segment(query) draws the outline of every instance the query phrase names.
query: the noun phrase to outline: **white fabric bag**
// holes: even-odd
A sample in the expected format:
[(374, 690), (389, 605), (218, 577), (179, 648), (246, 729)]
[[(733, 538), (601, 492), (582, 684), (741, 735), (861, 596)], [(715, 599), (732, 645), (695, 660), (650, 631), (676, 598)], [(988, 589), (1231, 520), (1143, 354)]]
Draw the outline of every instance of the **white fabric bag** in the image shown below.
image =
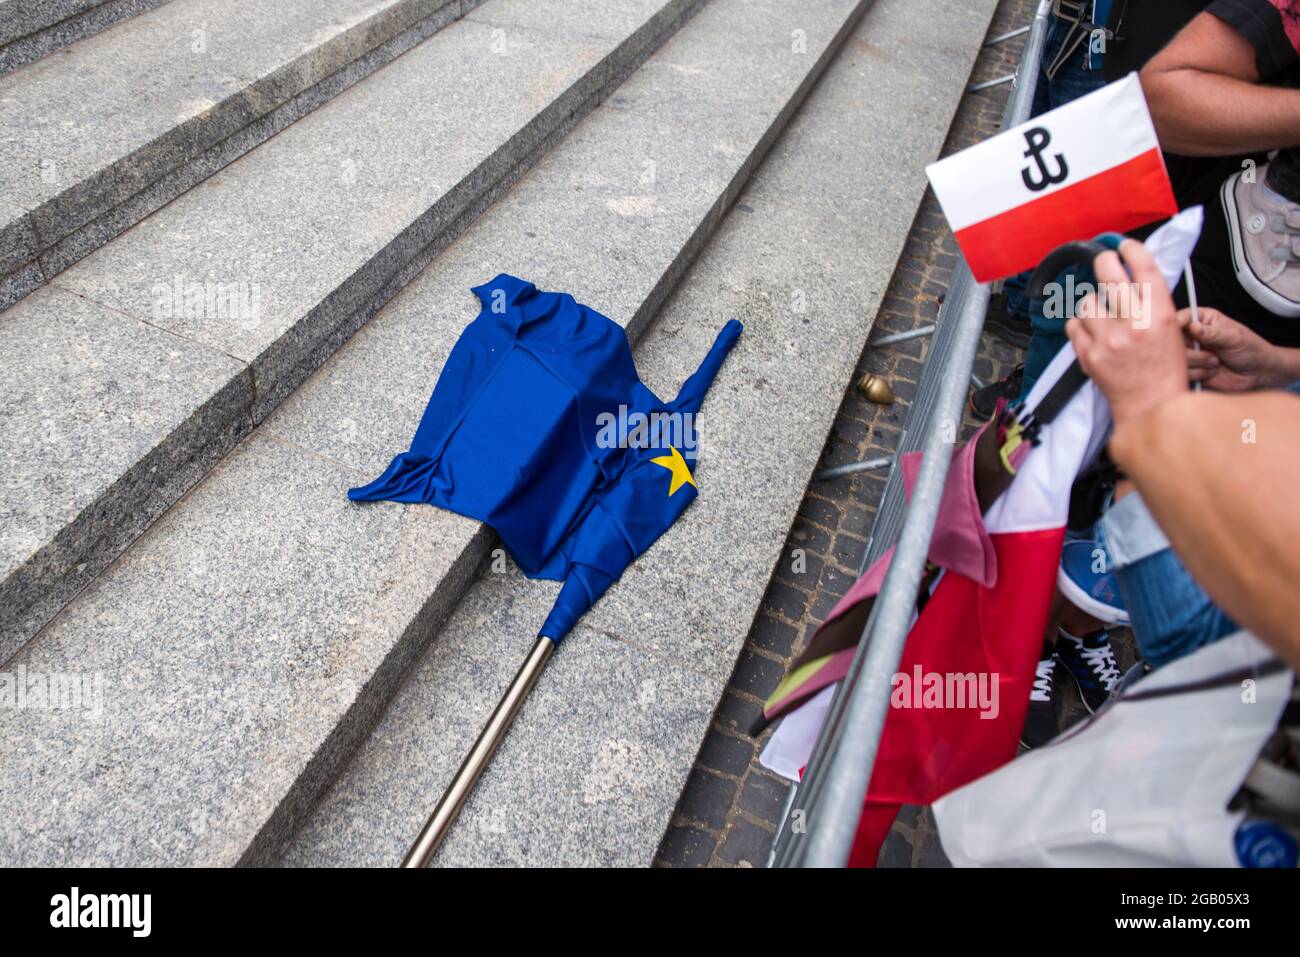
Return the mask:
[(1244, 813), (1226, 810), (1276, 725), (1289, 696), (1293, 676), (1268, 648), (1247, 632), (1238, 632), (1153, 672), (1089, 719), (1048, 744), (945, 796), (933, 805), (943, 848), (955, 866), (1237, 866), (1233, 837)]

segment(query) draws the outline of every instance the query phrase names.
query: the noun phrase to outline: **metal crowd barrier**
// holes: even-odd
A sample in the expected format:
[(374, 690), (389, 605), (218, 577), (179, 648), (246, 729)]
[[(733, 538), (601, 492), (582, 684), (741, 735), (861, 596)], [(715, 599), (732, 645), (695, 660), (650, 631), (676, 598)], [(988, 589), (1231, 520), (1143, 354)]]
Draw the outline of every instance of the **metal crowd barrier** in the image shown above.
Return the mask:
[[(955, 441), (963, 419), (963, 409), (990, 296), (989, 285), (977, 283), (963, 259), (956, 268), (936, 324), (933, 343), (905, 424), (873, 527), (862, 571), (884, 553), (897, 536), (896, 550), (847, 675), (837, 689), (801, 782), (792, 788), (782, 826), (775, 837), (769, 865), (779, 867), (843, 867), (848, 860), (888, 709), (891, 681), (898, 668), (911, 621)], [(1052, 2), (1039, 0), (1001, 124), (1004, 129), (1028, 120), (1036, 90)], [(899, 463), (902, 454), (916, 449), (925, 454), (909, 506), (905, 500)]]

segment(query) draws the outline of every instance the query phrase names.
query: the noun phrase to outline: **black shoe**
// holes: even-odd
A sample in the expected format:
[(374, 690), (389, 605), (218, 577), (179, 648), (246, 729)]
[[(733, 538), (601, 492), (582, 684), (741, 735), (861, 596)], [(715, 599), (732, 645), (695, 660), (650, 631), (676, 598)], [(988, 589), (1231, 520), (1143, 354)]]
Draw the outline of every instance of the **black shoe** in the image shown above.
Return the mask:
[(971, 411), (975, 417), (983, 421), (992, 418), (999, 399), (1005, 398), (1009, 402), (1017, 398), (1020, 394), (1025, 367), (1021, 363), (1006, 378), (999, 380), (972, 392), (969, 402)]
[(1030, 749), (1039, 747), (1058, 735), (1060, 731), (1059, 701), (1055, 691), (1055, 671), (1057, 662), (1052, 643), (1045, 641), (1037, 667), (1025, 723), (1020, 738), (1021, 746)]
[(1027, 317), (1011, 313), (1008, 308), (1005, 293), (999, 293), (991, 297), (984, 324), (984, 330), (993, 334), (1014, 346), (1021, 349), (1027, 348), (1031, 337), (1032, 328)]
[(1061, 629), (1056, 646), (1058, 658), (1077, 686), (1083, 702), (1089, 713), (1093, 713), (1117, 692), (1124, 674), (1120, 671), (1107, 631), (1101, 630), (1078, 639)]

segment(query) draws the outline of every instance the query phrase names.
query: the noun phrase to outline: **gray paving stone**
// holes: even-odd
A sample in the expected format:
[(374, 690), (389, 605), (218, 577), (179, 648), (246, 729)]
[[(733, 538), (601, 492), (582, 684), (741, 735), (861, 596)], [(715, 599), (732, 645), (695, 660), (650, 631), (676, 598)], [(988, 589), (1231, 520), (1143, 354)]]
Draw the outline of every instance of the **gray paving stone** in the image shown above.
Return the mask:
[(687, 819), (697, 821), (714, 830), (721, 830), (735, 798), (737, 787), (736, 782), (697, 768), (691, 775), (690, 784), (684, 794), (684, 800), (678, 804), (678, 814)]
[(232, 5), (222, 0), (177, 0), (12, 76), (0, 88), (0, 191), (31, 212), (41, 244), (41, 265), (49, 278), (184, 190), (474, 6), (478, 0), (291, 0), (269, 4)]
[[(945, 258), (951, 263), (954, 244), (931, 193), (926, 194), (874, 325), (899, 331), (932, 322), (946, 272), (934, 264)], [(898, 429), (882, 427), (880, 413), (885, 407), (872, 406), (849, 389), (838, 413), (833, 432), (854, 444), (861, 458), (873, 458), (891, 452), (898, 440)], [(963, 95), (942, 151), (945, 155), (996, 132), (1007, 92), (1005, 86), (998, 91)], [(825, 517), (816, 503), (832, 498), (843, 513), (838, 529), (866, 538), (876, 501), (859, 490), (830, 496), (824, 482), (813, 481), (805, 492), (805, 507), (799, 513)], [(983, 48), (972, 72), (972, 80), (996, 77), (1013, 70), (1023, 44), (1022, 40)], [(1036, 0), (1000, 0), (986, 36), (997, 36), (1028, 22), (1037, 4)], [(918, 835), (914, 831), (927, 829), (928, 809), (903, 808), (897, 828), (923, 854), (922, 842), (936, 839), (931, 830)], [(916, 380), (909, 362), (919, 370), (921, 363), (893, 354), (891, 350), (866, 350), (857, 373), (879, 356), (885, 359), (885, 372)], [(733, 720), (737, 701), (732, 694), (725, 694), (715, 719), (715, 724)], [(808, 613), (799, 624), (805, 644), (817, 626)], [(750, 631), (749, 643), (754, 645), (760, 631), (757, 626)], [(755, 760), (750, 773), (766, 773)], [(927, 298), (918, 298), (915, 289), (925, 287)], [(795, 547), (795, 541), (787, 541), (787, 553)], [(788, 661), (791, 653), (777, 654)]]
[(748, 734), (750, 729), (761, 716), (762, 706), (756, 699), (743, 698), (733, 693), (728, 692), (724, 696), (718, 708), (716, 719), (719, 725), (730, 729), (740, 734)]
[[(623, 324), (642, 313), (685, 247), (701, 242), (714, 203), (740, 162), (701, 149), (691, 131), (600, 108), (514, 188), (506, 200), (487, 211), (471, 231), (447, 249), (274, 414), (267, 424), (322, 452), (378, 474), (397, 449), (406, 448), (448, 352), (480, 306), (468, 288), (505, 271), (530, 279), (542, 288), (581, 291), (582, 300)], [(651, 163), (668, 153), (672, 161), (659, 163), (655, 192), (644, 199), (639, 179), (648, 157)], [(652, 204), (653, 214), (641, 215), (634, 211)]]
[(769, 588), (767, 602), (771, 608), (783, 615), (797, 621), (802, 616), (806, 606), (807, 596), (794, 586), (775, 581)]
[(748, 867), (763, 867), (768, 856), (774, 832), (766, 830), (751, 822), (741, 818), (733, 822), (716, 854), (717, 858), (725, 864)]
[[(571, 691), (584, 720), (568, 720), (562, 708), (526, 708), (435, 864), (646, 862), (654, 848), (633, 849), (616, 820), (627, 819), (643, 835), (655, 799), (659, 834), (667, 825), (692, 762), (674, 763), (702, 740), (816, 460), (880, 297), (901, 249), (924, 187), (923, 164), (938, 152), (994, 3), (880, 0), (745, 193), (750, 212), (730, 215), (637, 345), (637, 366), (651, 386), (668, 393), (691, 371), (726, 316), (740, 316), (748, 329), (724, 367), (701, 414), (700, 500), (585, 617), (578, 633), (611, 639), (619, 666), (631, 652), (659, 677), (665, 668), (705, 696), (670, 719), (675, 739), (663, 740), (643, 767), (672, 779), (612, 800), (623, 816), (578, 814), (565, 822), (582, 840), (536, 809), (587, 786), (573, 753), (595, 762), (610, 748), (622, 753), (619, 725), (585, 720), (588, 699), (610, 700), (597, 674)], [(287, 864), (376, 863), (398, 859), (523, 655), (529, 634), (548, 609), (555, 588), (489, 572), (471, 587), (452, 621), (429, 649), (413, 678), (286, 853)], [(398, 354), (381, 350), (364, 334), (353, 341), (267, 424), (286, 433), (337, 437), (328, 422), (342, 412), (344, 392)], [(558, 260), (540, 276), (545, 287), (579, 289), (592, 305), (627, 302), (620, 259), (603, 257), (605, 219), (586, 232), (563, 232), (570, 246), (540, 246)], [(471, 231), (368, 329), (416, 351), (424, 340), (387, 325), (424, 300), (431, 315), (452, 284), (433, 286), (446, 263), (512, 271), (538, 281), (538, 271), (516, 270), (542, 253), (514, 252), (500, 267)], [(749, 823), (732, 831), (718, 857), (761, 865), (771, 835)], [(482, 221), (483, 230), (551, 236), (507, 202)], [(397, 368), (400, 444), (427, 398), (428, 380), (404, 399), (406, 372)], [(566, 153), (538, 166), (510, 198), (543, 200), (529, 189), (569, 159)], [(547, 279), (573, 268), (572, 245), (580, 241), (589, 265), (573, 286)], [(455, 727), (441, 711), (460, 713), (467, 689), (477, 696), (476, 716)], [(575, 146), (610, 113), (641, 114), (615, 107), (599, 110), (573, 136)], [(690, 33), (733, 11), (715, 3), (697, 15)], [(807, 290), (808, 313), (790, 309), (794, 289)], [(955, 23), (942, 39), (923, 28), (937, 19)], [(490, 689), (479, 689), (483, 661), (494, 661)], [(948, 56), (951, 73), (930, 70), (930, 58)], [(702, 95), (727, 96), (730, 84), (717, 81)], [(695, 111), (705, 117), (728, 113), (704, 102)], [(367, 396), (353, 395), (354, 406), (369, 417)], [(629, 681), (618, 679), (614, 700), (624, 701)], [(750, 78), (781, 74), (748, 64)], [(607, 182), (599, 165), (586, 174), (592, 183)], [(499, 655), (502, 632), (520, 635)], [(817, 322), (815, 341), (806, 332), (804, 319)], [(645, 256), (647, 245), (633, 246), (624, 255)], [(662, 52), (671, 59), (681, 35)], [(753, 744), (730, 737), (747, 753)], [(563, 755), (552, 768), (552, 746)]]
[(915, 805), (903, 805), (900, 810), (895, 822), (903, 824), (914, 830), (922, 828), (922, 820), (923, 808)]
[(534, 719), (515, 741), (508, 741), (499, 755), (501, 770), (475, 794), (466, 813), (466, 827), (450, 835), (437, 860), (438, 867), (561, 864), (568, 866), (646, 866), (665, 827), (660, 808), (675, 801), (673, 768), (690, 759), (692, 727), (707, 719), (710, 709), (703, 697), (706, 681), (638, 653), (635, 649), (585, 631), (572, 635), (572, 664), (551, 679), (538, 697), (534, 713), (550, 720)]
[(824, 553), (830, 548), (830, 535), (826, 530), (818, 528), (805, 521), (797, 521), (791, 531), (789, 538), (792, 543), (811, 552)]
[(775, 690), (784, 676), (785, 670), (782, 663), (747, 650), (742, 652), (731, 682), (732, 687), (764, 700)]
[(174, 277), (255, 283), (261, 294), (256, 320), (177, 314), (156, 319), (164, 328), (259, 365), (259, 379), (271, 384), (368, 297), (349, 287), (349, 278), (362, 271), (372, 292), (401, 262), (382, 253), (432, 209), (434, 213), (407, 258), (452, 218), (470, 190), (453, 191), (487, 162), (489, 183), (518, 158), (502, 147), (537, 119), (539, 109), (553, 105), (609, 53), (609, 47), (522, 31), (497, 54), (493, 29), (463, 19), (190, 192), (60, 278), (60, 283), (136, 316), (153, 312), (154, 284)]
[(706, 867), (715, 845), (715, 839), (706, 832), (690, 826), (675, 826), (668, 831), (655, 864), (666, 867)]
[(14, 302), (26, 296), (45, 281), (35, 257), (37, 244), (30, 217), (25, 210), (4, 199), (0, 199), (0, 278), (0, 303)]
[(753, 742), (746, 738), (724, 734), (715, 730), (709, 732), (699, 750), (699, 763), (704, 767), (724, 774), (739, 775), (746, 769), (753, 754)]
[[(197, 355), (216, 350), (248, 366), (253, 388), (249, 417), (257, 422), (543, 151), (664, 37), (692, 7), (691, 0), (651, 0), (637, 6), (645, 18), (624, 37), (564, 37), (563, 23), (583, 19), (584, 7), (575, 0), (556, 10), (555, 33), (503, 28), (462, 20), (303, 120), (58, 277), (54, 285), (192, 343)], [(104, 503), (106, 512), (165, 507), (187, 488), (164, 473), (123, 462), (120, 476), (139, 475), (129, 486), (141, 501)], [(46, 324), (57, 321), (57, 300), (44, 296), (18, 312), (16, 322)], [(152, 383), (147, 375), (118, 380), (122, 405), (150, 403)], [(103, 421), (102, 443), (123, 450), (133, 447), (125, 419)], [(208, 446), (207, 423), (197, 418), (175, 437), (190, 440), (194, 459)], [(69, 352), (62, 362), (93, 361), (90, 353)], [(21, 622), (26, 638), (41, 621)], [(91, 468), (101, 464), (72, 460), (70, 468)], [(19, 358), (6, 352), (0, 366)], [(91, 475), (84, 486), (99, 487)]]
[[(785, 109), (799, 100), (783, 99), (776, 91), (783, 87), (777, 84), (753, 89), (742, 101), (722, 103), (707, 93), (737, 70), (731, 58), (745, 59), (749, 50), (759, 51), (773, 79), (796, 85), (816, 74), (811, 65), (833, 40), (827, 29), (837, 32), (842, 24), (832, 19), (842, 8), (841, 0), (808, 0), (795, 9), (784, 3), (749, 4), (743, 17), (734, 18), (733, 43), (718, 45), (701, 36), (685, 37), (667, 55), (648, 65), (635, 80), (610, 98), (609, 106), (651, 118), (679, 121), (685, 119), (721, 130)], [(801, 52), (795, 52), (796, 31), (801, 31)]]
[(0, 479), (0, 662), (8, 658), (29, 635), (96, 573), (246, 431), (253, 384), (243, 363), (112, 311), (61, 289), (46, 287), (0, 316), (0, 335), (6, 358), (0, 366), (0, 460), (6, 464)]
[(755, 771), (748, 776), (740, 798), (739, 806), (744, 811), (775, 826), (778, 822), (790, 788), (790, 782), (765, 774), (760, 771)]
[(44, 278), (40, 270), (39, 264), (33, 261), (18, 267), (7, 274), (0, 275), (0, 302), (7, 301), (18, 301), (32, 292), (43, 284)]

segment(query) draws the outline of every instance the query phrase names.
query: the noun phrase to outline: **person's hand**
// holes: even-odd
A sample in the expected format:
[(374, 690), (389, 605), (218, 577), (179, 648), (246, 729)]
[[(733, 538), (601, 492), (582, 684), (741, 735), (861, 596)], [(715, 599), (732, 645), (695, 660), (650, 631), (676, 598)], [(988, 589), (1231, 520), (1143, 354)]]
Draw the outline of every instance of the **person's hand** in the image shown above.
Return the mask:
[(1098, 256), (1093, 263), (1099, 290), (1084, 299), (1077, 317), (1068, 321), (1066, 331), (1083, 369), (1108, 399), (1116, 425), (1188, 391), (1188, 374), (1184, 342), (1168, 287), (1151, 254), (1136, 240), (1124, 240), (1118, 254), (1109, 251)]
[(1275, 367), (1276, 348), (1245, 326), (1216, 309), (1201, 306), (1198, 310), (1198, 321), (1192, 322), (1190, 309), (1179, 310), (1177, 317), (1188, 338), (1201, 346), (1200, 350), (1189, 348), (1186, 355), (1191, 381), (1201, 381), (1207, 388), (1227, 392), (1248, 391), (1279, 385)]

